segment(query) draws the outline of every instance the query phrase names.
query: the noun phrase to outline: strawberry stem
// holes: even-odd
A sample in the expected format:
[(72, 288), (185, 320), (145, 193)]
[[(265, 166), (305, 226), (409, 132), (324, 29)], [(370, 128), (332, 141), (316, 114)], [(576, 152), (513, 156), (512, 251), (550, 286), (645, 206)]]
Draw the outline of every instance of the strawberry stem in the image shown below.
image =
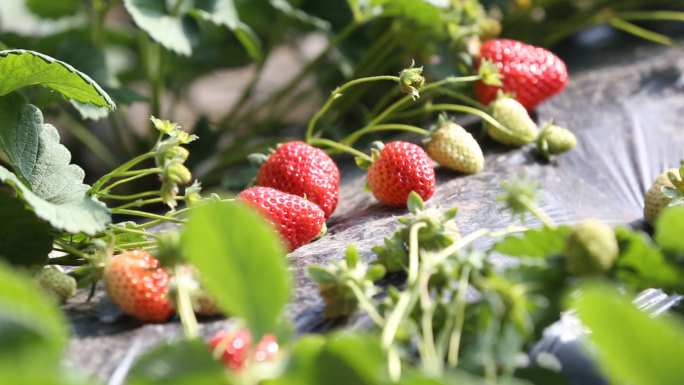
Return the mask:
[(324, 146), (342, 151), (363, 159), (372, 163), (373, 159), (368, 155), (355, 149), (351, 147), (331, 140), (319, 138), (309, 139), (309, 144), (315, 146)]
[(426, 136), (430, 135), (429, 131), (421, 128), (410, 125), (402, 124), (380, 124), (382, 125), (368, 126), (355, 132), (346, 139), (341, 142), (345, 145), (351, 145), (362, 136), (369, 133), (381, 131), (395, 130), (412, 132), (420, 134)]
[(375, 323), (380, 328), (384, 327), (385, 321), (383, 317), (379, 314), (370, 300), (363, 292), (353, 280), (349, 280), (347, 283), (349, 287), (353, 291), (355, 296), (359, 302), (359, 307), (364, 310)]
[(110, 210), (112, 214), (117, 214), (138, 216), (153, 219), (157, 219), (166, 222), (181, 223), (185, 223), (185, 220), (178, 219), (168, 216), (164, 216), (145, 212), (136, 210), (120, 209), (114, 209)]
[(198, 325), (192, 305), (190, 295), (185, 284), (185, 274), (181, 265), (176, 265), (174, 268), (174, 274), (176, 278), (177, 288), (177, 296), (176, 300), (177, 308), (177, 312), (181, 320), (186, 338), (192, 339), (198, 336)]
[[(150, 204), (164, 202), (163, 198), (159, 197), (158, 198), (154, 198), (145, 200), (138, 200), (119, 206), (113, 209), (125, 209), (131, 207), (138, 207)], [(186, 198), (182, 196), (178, 196), (174, 198), (177, 201), (184, 201)]]
[(310, 144), (310, 141), (314, 133), (314, 128), (317, 121), (329, 108), (336, 99), (342, 96), (342, 91), (355, 85), (373, 81), (388, 80), (399, 82), (401, 78), (394, 76), (377, 76), (373, 77), (367, 77), (353, 80), (337, 88), (333, 91), (326, 102), (317, 113), (313, 116), (308, 125), (306, 135), (306, 142)]
[(522, 204), (536, 217), (547, 227), (553, 230), (557, 229), (557, 225), (549, 215), (539, 207), (536, 203), (525, 196), (521, 196), (517, 198), (521, 204)]
[(454, 328), (449, 339), (448, 358), (448, 362), (450, 367), (454, 368), (458, 365), (460, 344), (465, 318), (466, 294), (471, 271), (471, 267), (469, 264), (465, 264), (462, 269), (458, 288), (455, 308), (456, 319)]
[(108, 182), (115, 175), (119, 173), (127, 171), (134, 166), (143, 161), (147, 159), (155, 157), (157, 155), (156, 152), (148, 152), (148, 153), (140, 155), (130, 160), (121, 166), (117, 168), (109, 173), (103, 176), (88, 190), (87, 194), (93, 195), (93, 193), (98, 192), (106, 182)]
[(149, 196), (156, 196), (160, 194), (160, 191), (147, 191), (149, 192), (144, 192), (136, 194), (128, 195), (114, 195), (103, 193), (97, 193), (98, 197), (106, 199), (123, 200), (130, 200), (137, 199)]
[(428, 111), (445, 111), (443, 110), (462, 112), (472, 114), (480, 117), (500, 130), (508, 135), (525, 142), (531, 142), (536, 138), (524, 136), (512, 131), (498, 122), (488, 114), (478, 109), (466, 106), (450, 104), (437, 104), (430, 106), (426, 106), (425, 110)]

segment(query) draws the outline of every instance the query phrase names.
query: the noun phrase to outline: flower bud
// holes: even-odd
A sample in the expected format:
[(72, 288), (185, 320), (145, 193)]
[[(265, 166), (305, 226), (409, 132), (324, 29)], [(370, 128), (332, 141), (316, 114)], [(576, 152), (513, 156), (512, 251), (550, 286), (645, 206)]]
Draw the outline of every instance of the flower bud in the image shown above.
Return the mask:
[(189, 169), (179, 162), (175, 161), (173, 162), (169, 162), (165, 167), (163, 173), (163, 178), (171, 183), (183, 185), (189, 183), (192, 179), (192, 175)]
[(189, 155), (189, 151), (185, 148), (180, 146), (175, 146), (165, 152), (164, 156), (166, 160), (179, 159), (184, 162), (185, 161), (186, 161)]
[(175, 123), (173, 123), (168, 120), (162, 120), (158, 119), (153, 116), (150, 119), (158, 130), (163, 133), (169, 134), (176, 130), (181, 128)]
[(177, 195), (178, 191), (178, 186), (173, 183), (163, 182), (160, 192), (161, 197), (164, 203), (168, 205), (172, 210), (178, 205), (175, 199)]
[(411, 95), (414, 100), (420, 97), (419, 93), (420, 89), (424, 86), (425, 78), (421, 74), (424, 68), (414, 68), (414, 64), (413, 62), (410, 68), (402, 70), (399, 77), (400, 79), (400, 85), (404, 93)]
[(191, 207), (196, 206), (201, 203), (202, 199), (200, 194), (201, 186), (199, 182), (195, 181), (193, 184), (185, 189), (186, 204)]

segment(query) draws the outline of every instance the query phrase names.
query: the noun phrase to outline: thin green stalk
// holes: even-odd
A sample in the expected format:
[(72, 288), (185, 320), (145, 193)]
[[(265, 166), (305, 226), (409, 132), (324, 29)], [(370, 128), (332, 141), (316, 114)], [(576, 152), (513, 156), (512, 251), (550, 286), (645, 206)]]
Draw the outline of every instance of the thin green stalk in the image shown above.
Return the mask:
[(631, 11), (629, 12), (622, 12), (616, 13), (613, 17), (623, 20), (628, 20), (645, 21), (649, 20), (672, 21), (680, 21), (684, 22), (684, 12), (670, 11)]
[(191, 210), (193, 208), (186, 208), (179, 210), (169, 213), (165, 216), (163, 218), (165, 219), (158, 219), (138, 225), (132, 228), (136, 229), (140, 229), (150, 227), (167, 221), (166, 218), (171, 217), (175, 217), (179, 215), (183, 214)]
[(112, 174), (111, 177), (114, 178), (126, 177), (140, 175), (146, 175), (163, 172), (163, 168), (155, 167), (157, 168), (152, 168), (137, 170), (120, 172), (115, 174)]
[(57, 240), (53, 242), (60, 248), (64, 251), (68, 253), (79, 257), (85, 259), (87, 259), (87, 255), (80, 250), (70, 246), (65, 243)]
[(454, 91), (454, 90), (446, 88), (441, 88), (436, 91), (444, 94), (470, 105), (481, 110), (486, 110), (487, 107), (478, 101), (467, 96), (462, 93)]
[(450, 367), (455, 368), (458, 364), (461, 338), (465, 319), (466, 293), (470, 276), (471, 268), (470, 264), (465, 264), (462, 269), (458, 288), (456, 303), (456, 318), (455, 325), (449, 340), (448, 357), (448, 362)]
[[(261, 103), (248, 113), (247, 119), (250, 120), (253, 115), (267, 107), (274, 108), (287, 96), (288, 96), (290, 91), (297, 85), (311, 72), (318, 67), (325, 57), (337, 46), (359, 27), (363, 24), (354, 21), (349, 24), (329, 42), (326, 48), (314, 59), (310, 62), (291, 80), (270, 98)], [(227, 125), (219, 128), (222, 131), (226, 131)]]
[(430, 136), (430, 132), (424, 129), (410, 125), (402, 124), (382, 124), (380, 125), (368, 126), (359, 130), (355, 132), (351, 142), (347, 138), (341, 142), (345, 145), (350, 146), (363, 135), (374, 132), (381, 131), (395, 130), (406, 131), (415, 133), (426, 136)]
[(553, 230), (557, 229), (557, 225), (550, 216), (539, 207), (536, 203), (524, 196), (520, 196), (518, 199), (531, 213), (541, 221), (544, 225)]
[(67, 112), (63, 111), (60, 115), (60, 119), (65, 126), (68, 127), (71, 134), (88, 148), (92, 154), (98, 158), (109, 168), (115, 168), (119, 162), (116, 157), (102, 141), (82, 124), (72, 117)]
[(381, 76), (367, 77), (353, 80), (335, 89), (321, 109), (313, 116), (308, 125), (306, 133), (306, 140), (309, 141), (313, 135), (316, 122), (329, 108), (336, 99), (342, 96), (343, 91), (355, 85), (370, 82), (384, 80), (390, 80), (398, 82), (400, 81), (399, 77), (386, 75), (387, 76)]
[(124, 250), (127, 249), (135, 249), (147, 246), (156, 245), (158, 241), (147, 241), (143, 242), (137, 242), (122, 244), (121, 244), (116, 247)]
[(144, 231), (138, 229), (125, 227), (117, 226), (112, 225), (111, 227), (115, 230), (116, 230), (120, 233), (126, 233), (135, 234), (139, 235), (153, 238), (158, 239), (159, 235), (154, 234)]
[(108, 181), (113, 177), (111, 175), (128, 170), (139, 163), (145, 160), (156, 156), (156, 153), (151, 152), (144, 154), (140, 155), (130, 160), (124, 164), (107, 174), (103, 176), (88, 190), (88, 194), (99, 191), (100, 188)]
[(353, 18), (355, 23), (360, 23), (364, 20), (364, 15), (359, 6), (357, 0), (347, 0), (347, 2), (352, 12)]
[[(139, 207), (150, 204), (164, 202), (164, 199), (160, 197), (156, 198), (155, 198), (144, 200), (140, 200), (132, 202), (117, 207), (114, 209), (124, 209), (132, 207)], [(174, 199), (177, 201), (181, 201), (185, 200), (185, 197), (179, 196)]]
[(428, 284), (431, 275), (426, 272), (422, 272), (419, 282), (420, 301), (422, 312), (421, 322), (422, 334), (421, 343), (423, 351), (421, 355), (423, 365), (427, 373), (434, 375), (438, 375), (442, 369), (442, 364), (438, 359), (433, 332), (433, 319), (435, 307), (430, 298)]
[(115, 214), (138, 216), (153, 219), (160, 219), (165, 222), (180, 223), (185, 223), (185, 220), (181, 220), (169, 217), (144, 212), (136, 210), (122, 209), (112, 209), (111, 212)]
[(410, 310), (412, 301), (414, 303), (418, 298), (418, 294), (415, 288), (417, 282), (419, 269), (418, 242), (418, 231), (422, 228), (427, 226), (427, 223), (420, 222), (413, 225), (410, 230), (409, 237), (409, 266), (406, 291), (401, 293), (395, 308), (387, 319), (385, 328), (383, 330), (381, 339), (383, 348), (387, 349), (392, 345), (397, 331), (401, 322), (406, 316)]
[(612, 26), (641, 38), (665, 45), (672, 46), (682, 49), (684, 49), (684, 45), (669, 37), (640, 27), (628, 22), (615, 17), (609, 19), (608, 23)]
[[(88, 261), (82, 258), (78, 257), (76, 258), (72, 255), (66, 255), (66, 256), (50, 258), (47, 263), (51, 265), (75, 266), (80, 266), (84, 265), (88, 263)], [(57, 251), (64, 251), (59, 249), (54, 249)]]
[(398, 350), (396, 346), (393, 345), (388, 348), (387, 352), (388, 358), (388, 367), (389, 375), (392, 381), (397, 382), (400, 380), (401, 374), (401, 361)]
[(381, 315), (377, 311), (369, 299), (358, 286), (354, 281), (349, 281), (348, 284), (354, 293), (359, 303), (359, 307), (367, 313), (377, 326), (381, 328), (385, 326), (385, 321)]
[(528, 137), (512, 131), (498, 122), (488, 114), (478, 109), (466, 106), (450, 104), (436, 104), (425, 108), (428, 111), (454, 111), (472, 114), (478, 116), (506, 134), (522, 141), (529, 142), (533, 141), (536, 137)]
[(185, 284), (185, 274), (181, 265), (176, 265), (174, 269), (177, 286), (177, 310), (183, 326), (185, 337), (189, 339), (197, 338), (198, 334), (198, 324), (194, 312), (189, 292)]
[[(473, 76), (455, 77), (449, 77), (442, 80), (425, 85), (419, 92), (423, 92), (435, 88), (439, 87), (445, 84), (452, 84), (460, 82), (466, 82), (475, 81), (481, 79), (481, 76), (477, 75), (471, 75)], [(366, 125), (368, 126), (375, 125), (382, 121), (390, 114), (395, 110), (412, 99), (411, 95), (407, 95), (386, 109), (379, 115)]]
[(372, 163), (373, 159), (370, 156), (351, 147), (339, 143), (331, 140), (319, 138), (314, 138), (309, 141), (309, 144), (313, 146), (324, 146), (345, 152), (368, 161)]
[(156, 196), (160, 194), (160, 191), (149, 191), (143, 192), (137, 194), (127, 195), (114, 195), (102, 193), (97, 195), (101, 198), (111, 199), (118, 200), (130, 200), (137, 199), (149, 196)]
[(98, 197), (100, 193), (105, 193), (111, 190), (116, 187), (129, 182), (154, 174), (154, 172), (151, 172), (147, 173), (143, 173), (132, 176), (128, 178), (122, 179), (114, 183), (103, 189), (98, 193), (92, 193), (93, 196)]

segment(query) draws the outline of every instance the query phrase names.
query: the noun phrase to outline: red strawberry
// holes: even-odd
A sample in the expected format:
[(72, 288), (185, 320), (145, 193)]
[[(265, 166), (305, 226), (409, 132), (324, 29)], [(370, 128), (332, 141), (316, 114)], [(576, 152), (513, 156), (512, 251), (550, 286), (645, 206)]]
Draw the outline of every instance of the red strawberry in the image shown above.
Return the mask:
[(233, 332), (220, 331), (211, 336), (207, 345), (212, 351), (222, 344), (226, 346), (221, 358), (229, 369), (240, 370), (248, 366), (255, 360), (259, 362), (274, 359), (278, 353), (279, 347), (275, 337), (270, 334), (265, 335), (259, 343), (254, 351), (250, 355), (251, 335), (247, 329), (243, 329)]
[(126, 313), (142, 321), (157, 322), (164, 322), (175, 312), (170, 305), (166, 297), (168, 290), (166, 285), (170, 278), (167, 272), (158, 267), (160, 262), (142, 250), (133, 250), (114, 256), (105, 266), (103, 278), (111, 300)]
[(268, 187), (253, 187), (242, 192), (237, 196), (237, 200), (251, 203), (258, 208), (273, 221), (280, 230), (283, 237), (287, 242), (291, 252), (309, 242), (320, 233), (325, 220), (323, 211), (315, 204), (303, 198)]
[(481, 60), (491, 60), (499, 69), (503, 76), (501, 87), (487, 85), (481, 81), (477, 82), (476, 90), (478, 98), (483, 104), (487, 105), (497, 98), (497, 93), (499, 89), (515, 95), (515, 99), (523, 105), (528, 111), (533, 109), (543, 101), (561, 91), (566, 85), (568, 78), (567, 70), (563, 61), (551, 52), (545, 49), (525, 44), (519, 41), (503, 39), (495, 39), (484, 42), (480, 49)]
[(374, 196), (382, 202), (390, 206), (401, 207), (406, 206), (409, 194), (414, 190), (425, 202), (434, 194), (435, 186), (435, 173), (431, 160), (421, 147), (407, 142), (396, 141), (388, 144), (380, 151), (379, 155), (374, 161), (367, 173), (368, 185)]
[(300, 141), (284, 143), (263, 163), (259, 169), (256, 179), (258, 185), (277, 189), (285, 192), (303, 197), (316, 204), (324, 211), (326, 219), (330, 217), (338, 204), (339, 196), (340, 172), (333, 160), (322, 150)]

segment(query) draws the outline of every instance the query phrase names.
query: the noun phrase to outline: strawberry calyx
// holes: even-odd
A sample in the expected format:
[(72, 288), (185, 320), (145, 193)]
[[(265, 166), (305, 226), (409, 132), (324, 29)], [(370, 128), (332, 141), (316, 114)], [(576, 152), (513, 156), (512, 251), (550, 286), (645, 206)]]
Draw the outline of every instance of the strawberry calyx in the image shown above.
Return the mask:
[(415, 67), (415, 63), (413, 60), (410, 67), (401, 71), (399, 78), (400, 85), (403, 92), (410, 95), (414, 100), (418, 99), (420, 96), (419, 92), (423, 87), (426, 81), (425, 77), (421, 75), (424, 67)]
[(684, 163), (679, 169), (679, 176), (672, 172), (668, 172), (667, 177), (674, 187), (663, 186), (661, 189), (662, 193), (667, 197), (671, 199), (667, 207), (678, 206), (684, 206)]
[(359, 293), (362, 298), (368, 299), (378, 293), (378, 289), (372, 282), (384, 277), (386, 270), (384, 266), (376, 264), (371, 267), (364, 261), (359, 260), (359, 255), (354, 245), (349, 245), (344, 261), (332, 261), (330, 266), (326, 267), (318, 266), (310, 266), (307, 271), (309, 278), (319, 285), (320, 294), (326, 305), (323, 313), (325, 317), (332, 318), (351, 315), (359, 306)]
[(454, 219), (457, 214), (458, 208), (454, 208), (443, 213), (440, 213), (438, 208), (433, 208), (425, 209), (423, 200), (417, 193), (411, 192), (407, 201), (407, 207), (414, 217), (406, 218), (398, 218), (398, 221), (406, 226), (398, 231), (400, 231), (405, 242), (408, 242), (410, 230), (413, 226), (419, 223), (426, 224), (418, 230), (418, 242), (421, 249), (428, 250), (436, 250), (444, 248), (452, 244), (460, 238), (460, 233)]

